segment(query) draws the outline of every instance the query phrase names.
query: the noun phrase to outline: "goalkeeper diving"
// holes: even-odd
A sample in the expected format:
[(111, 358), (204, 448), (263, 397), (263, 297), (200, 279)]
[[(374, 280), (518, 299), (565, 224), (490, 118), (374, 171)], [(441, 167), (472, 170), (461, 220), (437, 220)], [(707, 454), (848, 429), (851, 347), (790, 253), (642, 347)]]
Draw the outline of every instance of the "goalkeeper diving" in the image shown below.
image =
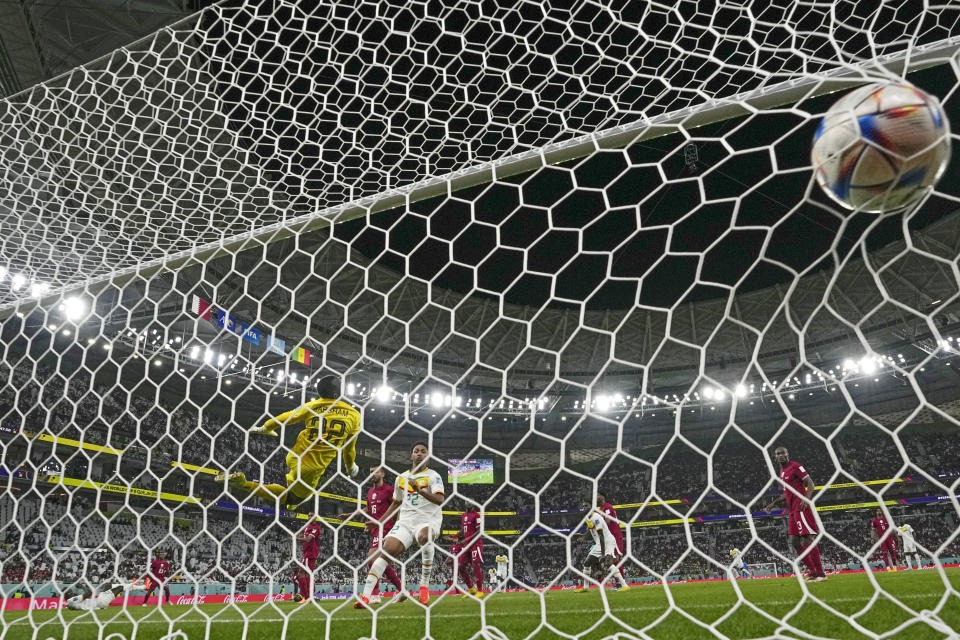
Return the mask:
[(339, 400), (341, 393), (340, 376), (330, 375), (319, 378), (316, 383), (317, 399), (307, 403), (301, 407), (270, 419), (261, 426), (250, 428), (249, 434), (277, 437), (283, 425), (305, 424), (286, 458), (286, 486), (248, 481), (244, 473), (240, 472), (217, 476), (218, 480), (226, 479), (231, 489), (246, 492), (268, 500), (279, 500), (281, 504), (293, 508), (314, 495), (318, 484), (330, 463), (341, 453), (344, 470), (351, 478), (357, 476), (359, 468), (356, 464), (356, 442), (360, 427), (360, 413), (356, 408)]

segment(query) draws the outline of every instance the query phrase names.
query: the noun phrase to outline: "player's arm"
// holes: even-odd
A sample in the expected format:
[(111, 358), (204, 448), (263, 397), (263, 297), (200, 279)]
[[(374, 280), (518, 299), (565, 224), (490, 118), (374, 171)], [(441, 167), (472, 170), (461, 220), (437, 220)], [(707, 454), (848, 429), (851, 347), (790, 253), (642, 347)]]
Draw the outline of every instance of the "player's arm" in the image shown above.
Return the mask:
[(387, 509), (384, 515), (380, 521), (383, 522), (388, 522), (393, 516), (403, 503), (395, 499), (393, 501)]
[(343, 467), (349, 477), (353, 478), (357, 476), (359, 472), (359, 468), (356, 464), (356, 444), (359, 434), (359, 418), (356, 418), (356, 429), (346, 444), (342, 449), (342, 457)]
[(773, 509), (779, 504), (785, 502), (785, 500), (782, 494), (779, 494), (770, 502), (763, 508), (763, 511), (769, 512)]
[(351, 512), (342, 512), (335, 517), (343, 522), (347, 522), (356, 517), (362, 516), (369, 521), (373, 519), (366, 508), (359, 508)]
[(815, 491), (815, 484), (808, 473), (803, 479), (806, 499), (801, 502), (800, 510), (804, 511), (808, 509), (812, 503), (813, 494)]
[(296, 424), (318, 415), (317, 411), (312, 408), (312, 403), (308, 403), (295, 410), (288, 411), (266, 421), (262, 426), (251, 429), (251, 433), (255, 433), (265, 435), (276, 435), (276, 431), (285, 424)]
[(435, 487), (428, 486), (418, 487), (417, 491), (420, 496), (432, 503), (436, 505), (440, 505), (444, 502), (445, 496), (442, 490), (436, 492)]

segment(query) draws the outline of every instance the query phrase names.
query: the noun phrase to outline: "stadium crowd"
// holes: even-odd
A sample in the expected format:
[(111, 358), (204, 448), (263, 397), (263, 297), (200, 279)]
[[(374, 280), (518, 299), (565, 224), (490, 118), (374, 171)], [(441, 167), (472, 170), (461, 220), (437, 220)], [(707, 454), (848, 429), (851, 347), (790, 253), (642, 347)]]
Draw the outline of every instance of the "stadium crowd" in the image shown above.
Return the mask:
[[(514, 484), (461, 485), (444, 507), (456, 512), (475, 502), (487, 510), (514, 511), (516, 515), (487, 517), (486, 529), (526, 530), (547, 525), (560, 533), (527, 537), (513, 550), (514, 577), (540, 587), (557, 580), (574, 580), (567, 563), (567, 530), (578, 526), (593, 492), (593, 477), (613, 504), (678, 499), (677, 504), (621, 507), (617, 515), (627, 523), (758, 509), (780, 490), (771, 475), (772, 464), (760, 449), (745, 442), (721, 444), (709, 457), (675, 442), (623, 456), (603, 471), (599, 464), (578, 466), (577, 472), (516, 471), (510, 475)], [(95, 583), (111, 576), (142, 575), (150, 553), (164, 549), (175, 562), (177, 581), (263, 583), (289, 578), (297, 552), (293, 532), (303, 521), (252, 528), (238, 526), (236, 511), (205, 519), (185, 516), (178, 522), (129, 513), (97, 518), (82, 491), (60, 499), (47, 498), (41, 510), (38, 495), (0, 496), (0, 562), (4, 582), (68, 582), (85, 577)], [(86, 453), (72, 455), (32, 446), (30, 461), (35, 468), (78, 477), (212, 499), (222, 497), (222, 489), (211, 482), (193, 482), (188, 474), (170, 468), (170, 460), (247, 471), (253, 478), (283, 482), (285, 451), (272, 440), (246, 437), (245, 430), (229, 419), (218, 425), (209, 415), (129, 393), (119, 387), (88, 389), (79, 371), (67, 382), (51, 370), (0, 367), (0, 424), (14, 430), (35, 425), (61, 437), (133, 451), (140, 447), (159, 465), (141, 466), (132, 475), (115, 464), (106, 477), (95, 477)], [(887, 496), (939, 495), (944, 490), (924, 474), (950, 479), (960, 474), (960, 442), (937, 432), (917, 432), (900, 439), (912, 466), (908, 466), (890, 433), (857, 438), (853, 430), (832, 441), (832, 456), (823, 442), (798, 426), (777, 440), (789, 448), (792, 458), (803, 461), (817, 484), (910, 477), (887, 490)], [(758, 543), (737, 520), (711, 524), (691, 523), (693, 544), (715, 564), (690, 549), (682, 524), (631, 528), (628, 536), (633, 558), (625, 570), (635, 578), (650, 572), (701, 578), (727, 564), (730, 547), (744, 549), (747, 563), (782, 562), (771, 550)], [(867, 511), (826, 511), (822, 516), (826, 533), (840, 542), (822, 542), (824, 561), (839, 568), (857, 560), (870, 546)], [(361, 529), (340, 527), (334, 555), (332, 528), (324, 541), (326, 562), (317, 570), (317, 582), (341, 587), (351, 585), (367, 551), (367, 538)], [(960, 541), (948, 539), (957, 528), (956, 515), (944, 508), (925, 506), (905, 509), (895, 516), (913, 524), (920, 544), (944, 557), (960, 557)], [(780, 518), (756, 519), (759, 536), (774, 550), (787, 551)], [(855, 486), (825, 491), (817, 500), (838, 503), (876, 499), (876, 494)], [(357, 487), (340, 477), (323, 487), (327, 492), (356, 496)], [(578, 541), (571, 545), (571, 558), (577, 567), (586, 546)], [(449, 578), (449, 562), (440, 562), (437, 579)], [(454, 516), (444, 527), (459, 526)]]

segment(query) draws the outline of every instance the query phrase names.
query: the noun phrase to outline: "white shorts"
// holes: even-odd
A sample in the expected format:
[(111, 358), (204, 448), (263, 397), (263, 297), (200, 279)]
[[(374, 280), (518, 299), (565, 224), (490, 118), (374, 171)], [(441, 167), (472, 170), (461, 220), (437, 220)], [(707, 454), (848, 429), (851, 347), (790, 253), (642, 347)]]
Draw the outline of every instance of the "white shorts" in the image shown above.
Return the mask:
[(410, 548), (414, 543), (418, 541), (418, 533), (425, 527), (430, 527), (430, 532), (427, 538), (431, 541), (435, 540), (440, 534), (442, 527), (442, 515), (431, 521), (417, 521), (413, 522), (398, 520), (390, 531), (385, 537), (392, 537), (398, 539), (406, 550)]
[(912, 543), (904, 543), (903, 548), (903, 553), (908, 554), (914, 554), (918, 552), (916, 545)]

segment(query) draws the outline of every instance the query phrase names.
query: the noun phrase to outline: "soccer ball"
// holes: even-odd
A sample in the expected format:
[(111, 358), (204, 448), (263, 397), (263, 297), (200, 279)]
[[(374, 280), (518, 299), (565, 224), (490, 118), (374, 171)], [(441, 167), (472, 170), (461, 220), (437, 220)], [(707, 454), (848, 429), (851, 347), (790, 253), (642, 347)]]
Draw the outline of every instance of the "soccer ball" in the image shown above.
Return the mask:
[(297, 603), (302, 602), (304, 598), (301, 594), (295, 594), (293, 597), (293, 601)]
[(811, 158), (817, 181), (828, 195), (846, 208), (878, 213), (898, 210), (914, 204), (930, 190), (945, 170), (950, 150), (949, 125), (939, 102), (936, 98), (906, 83), (882, 82), (862, 87), (845, 95), (830, 108), (822, 120), (815, 135)]

